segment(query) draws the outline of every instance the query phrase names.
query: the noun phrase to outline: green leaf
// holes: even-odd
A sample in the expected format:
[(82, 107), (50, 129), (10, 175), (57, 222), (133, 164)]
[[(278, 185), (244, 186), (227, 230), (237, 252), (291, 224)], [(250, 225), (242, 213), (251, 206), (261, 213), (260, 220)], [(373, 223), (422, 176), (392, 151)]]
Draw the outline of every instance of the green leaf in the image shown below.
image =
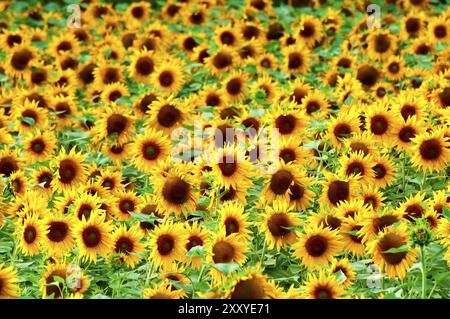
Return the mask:
[(198, 245), (191, 248), (186, 254), (189, 258), (199, 257), (202, 258), (206, 256), (206, 252), (205, 251), (206, 248), (207, 247)]
[(228, 275), (233, 272), (239, 269), (240, 267), (238, 264), (234, 263), (215, 263), (217, 264), (212, 264), (212, 267), (218, 270), (226, 275)]
[(35, 120), (33, 118), (29, 117), (19, 117), (18, 119), (23, 122), (27, 123), (28, 125), (33, 126), (35, 125)]
[(381, 252), (384, 253), (395, 253), (406, 252), (410, 250), (410, 246), (407, 244), (405, 245), (404, 245), (400, 247), (396, 248), (392, 248), (388, 250)]

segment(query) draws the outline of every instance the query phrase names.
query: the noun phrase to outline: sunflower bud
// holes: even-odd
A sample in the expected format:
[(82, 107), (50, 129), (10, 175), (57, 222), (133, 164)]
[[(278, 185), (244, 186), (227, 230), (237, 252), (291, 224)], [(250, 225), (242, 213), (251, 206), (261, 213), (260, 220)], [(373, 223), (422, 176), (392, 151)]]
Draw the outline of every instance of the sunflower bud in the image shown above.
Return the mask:
[(411, 237), (414, 244), (415, 245), (423, 246), (427, 246), (432, 240), (433, 235), (429, 227), (429, 226), (428, 222), (424, 219), (417, 219), (412, 229), (411, 230)]

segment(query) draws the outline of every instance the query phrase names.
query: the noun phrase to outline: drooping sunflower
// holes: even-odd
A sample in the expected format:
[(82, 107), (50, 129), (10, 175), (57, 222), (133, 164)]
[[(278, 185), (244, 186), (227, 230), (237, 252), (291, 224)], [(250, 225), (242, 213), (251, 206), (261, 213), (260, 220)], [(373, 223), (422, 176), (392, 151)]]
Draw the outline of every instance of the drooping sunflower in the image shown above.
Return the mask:
[(113, 242), (114, 240), (114, 252), (120, 254), (120, 260), (127, 264), (129, 267), (133, 268), (140, 262), (141, 258), (140, 254), (144, 253), (145, 247), (141, 241), (143, 237), (143, 233), (139, 227), (140, 226), (134, 226), (128, 229), (123, 225), (119, 226), (114, 233)]
[(57, 157), (53, 160), (53, 164), (55, 169), (55, 178), (51, 181), (51, 185), (54, 190), (63, 192), (75, 189), (83, 184), (86, 180), (86, 172), (85, 155), (78, 153), (73, 147), (67, 154), (66, 149), (62, 148), (59, 153)]
[(174, 223), (169, 221), (155, 227), (154, 231), (151, 235), (149, 245), (152, 249), (150, 256), (150, 260), (164, 269), (170, 268), (173, 262), (178, 261), (183, 261), (185, 257), (187, 240), (186, 232), (185, 231), (180, 223)]
[(11, 266), (6, 266), (2, 263), (0, 266), (0, 299), (19, 298), (20, 294), (20, 288), (18, 284), (19, 280), (17, 276), (17, 271)]
[(170, 154), (171, 145), (169, 140), (161, 131), (157, 131), (152, 128), (146, 128), (145, 134), (137, 136), (135, 141), (133, 145), (132, 153), (131, 154), (134, 158), (136, 167), (141, 170), (145, 172), (150, 173), (154, 168), (158, 160), (165, 160)]
[[(408, 270), (417, 259), (418, 255), (416, 249), (412, 247), (408, 247), (410, 240), (405, 224), (395, 227), (393, 226), (385, 228), (376, 238), (367, 244), (367, 251), (372, 257), (375, 263), (391, 278), (395, 277), (402, 279), (405, 277)], [(399, 249), (404, 247), (404, 250), (397, 252), (390, 252), (391, 249)]]
[(334, 256), (341, 252), (342, 248), (341, 236), (337, 230), (331, 230), (331, 228), (326, 228), (309, 225), (304, 228), (305, 233), (299, 233), (297, 242), (293, 244), (294, 252), (291, 256), (301, 259), (301, 263), (310, 269), (316, 268), (320, 265), (328, 265)]
[(299, 226), (301, 223), (300, 219), (294, 214), (294, 207), (289, 205), (287, 201), (276, 200), (270, 205), (265, 207), (265, 211), (259, 224), (262, 230), (265, 234), (265, 240), (269, 249), (275, 248), (279, 250), (286, 247), (294, 242), (296, 238), (296, 235), (294, 227)]
[(307, 280), (303, 282), (302, 287), (303, 285), (302, 297), (306, 299), (340, 299), (344, 297), (345, 291), (342, 286), (339, 282), (337, 278), (332, 274), (327, 274), (325, 270), (320, 270), (317, 275), (313, 274), (309, 274)]
[(411, 161), (413, 165), (423, 171), (441, 171), (445, 169), (450, 161), (450, 141), (445, 138), (443, 130), (437, 130), (417, 135), (412, 141), (413, 145), (410, 152), (411, 156)]

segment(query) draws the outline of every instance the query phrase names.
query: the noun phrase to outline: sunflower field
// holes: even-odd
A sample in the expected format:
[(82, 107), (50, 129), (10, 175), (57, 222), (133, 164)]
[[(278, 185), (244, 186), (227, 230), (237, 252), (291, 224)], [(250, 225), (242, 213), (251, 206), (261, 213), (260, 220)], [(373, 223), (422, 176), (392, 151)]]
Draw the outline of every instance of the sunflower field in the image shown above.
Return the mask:
[(0, 1), (0, 267), (0, 298), (96, 299), (101, 298), (194, 299), (381, 299), (450, 298), (450, 9), (447, 0), (334, 0), (204, 0), (108, 1), (92, 0), (38, 1)]

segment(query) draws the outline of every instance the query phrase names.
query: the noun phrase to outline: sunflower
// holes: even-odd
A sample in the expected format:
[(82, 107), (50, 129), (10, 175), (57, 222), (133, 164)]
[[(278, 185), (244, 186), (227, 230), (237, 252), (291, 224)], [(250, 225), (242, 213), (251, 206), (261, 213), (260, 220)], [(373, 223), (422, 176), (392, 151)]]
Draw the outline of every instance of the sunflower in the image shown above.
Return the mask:
[(364, 88), (370, 88), (377, 84), (380, 79), (382, 74), (381, 73), (376, 67), (371, 64), (367, 62), (363, 62), (357, 67), (356, 74), (356, 79), (361, 83)]
[(403, 217), (401, 212), (397, 210), (387, 209), (380, 211), (373, 211), (366, 215), (362, 223), (362, 227), (358, 234), (363, 235), (363, 242), (366, 243), (371, 241), (388, 227), (394, 224), (404, 221)]
[(12, 115), (15, 119), (15, 128), (22, 134), (32, 133), (33, 130), (38, 129), (42, 129), (47, 128), (48, 118), (48, 111), (38, 106), (37, 102), (26, 99), (24, 103), (18, 107), (14, 109)]
[(389, 186), (393, 182), (397, 175), (396, 170), (392, 161), (388, 155), (381, 155), (374, 159), (374, 165), (372, 169), (374, 173), (374, 177), (373, 184), (378, 187), (384, 187)]
[(249, 219), (249, 214), (244, 212), (244, 206), (238, 203), (232, 202), (227, 202), (222, 205), (218, 211), (220, 218), (219, 224), (220, 230), (225, 232), (226, 236), (233, 234), (237, 234), (247, 239), (250, 235), (250, 231), (249, 226), (250, 226)]
[(104, 220), (104, 216), (97, 214), (91, 214), (88, 220), (83, 216), (81, 220), (75, 223), (73, 232), (79, 249), (80, 258), (81, 257), (89, 261), (97, 262), (97, 253), (105, 258), (112, 252), (114, 244), (113, 241), (112, 232), (114, 228), (113, 224)]
[(181, 290), (172, 290), (172, 286), (168, 280), (167, 280), (162, 283), (157, 283), (153, 284), (152, 288), (147, 288), (143, 290), (143, 299), (179, 299), (183, 297), (185, 293)]
[(17, 276), (17, 271), (12, 268), (11, 266), (7, 267), (2, 263), (0, 266), (0, 299), (19, 298), (20, 294), (20, 287), (16, 284), (20, 281)]
[(45, 235), (45, 228), (42, 222), (37, 215), (29, 215), (24, 218), (22, 222), (18, 227), (16, 231), (16, 235), (20, 240), (19, 246), (23, 254), (29, 256), (34, 256), (40, 252), (41, 244), (43, 242)]
[(112, 208), (112, 212), (117, 219), (123, 221), (133, 218), (130, 213), (134, 213), (139, 204), (139, 197), (132, 191), (123, 190), (119, 190), (114, 193), (114, 203)]
[(293, 74), (291, 73), (300, 74), (306, 74), (309, 68), (310, 60), (310, 54), (309, 50), (305, 47), (296, 45), (286, 47), (282, 50), (283, 58), (283, 69), (286, 73)]
[(357, 257), (359, 257), (365, 254), (365, 246), (363, 242), (363, 237), (360, 232), (363, 226), (363, 222), (365, 217), (363, 214), (357, 214), (352, 217), (350, 216), (344, 220), (341, 226), (340, 232), (342, 239), (343, 251)]
[(430, 38), (437, 42), (446, 42), (450, 41), (450, 25), (448, 19), (447, 17), (447, 19), (443, 16), (437, 16), (439, 17), (434, 17), (429, 20), (431, 21), (428, 21), (428, 33)]
[(143, 233), (139, 227), (140, 226), (134, 226), (128, 229), (123, 225), (119, 226), (114, 233), (113, 239), (114, 243), (114, 252), (120, 254), (120, 260), (126, 263), (129, 267), (133, 268), (140, 262), (141, 258), (140, 254), (144, 252), (145, 248), (141, 241), (143, 237)]
[(341, 113), (336, 117), (333, 118), (327, 123), (328, 129), (327, 128), (329, 138), (335, 147), (343, 147), (347, 139), (351, 139), (354, 134), (358, 134), (360, 131), (360, 121), (358, 115), (355, 111), (351, 111), (347, 113)]
[(392, 112), (395, 117), (401, 117), (405, 122), (408, 118), (415, 117), (417, 121), (425, 120), (426, 116), (425, 111), (427, 107), (427, 102), (424, 97), (419, 94), (416, 90), (404, 90), (399, 93), (395, 98), (392, 107)]
[[(387, 227), (373, 240), (367, 244), (367, 251), (372, 257), (375, 263), (386, 273), (388, 277), (397, 277), (402, 280), (406, 275), (406, 273), (411, 266), (416, 260), (418, 256), (416, 249), (410, 246), (410, 241), (406, 226), (404, 225), (400, 225), (397, 227)], [(406, 249), (396, 252), (390, 252), (391, 249), (399, 250), (401, 247)]]
[(391, 144), (393, 140), (394, 134), (393, 132), (397, 119), (393, 118), (388, 110), (387, 106), (383, 104), (377, 104), (367, 110), (365, 114), (366, 118), (366, 123), (365, 127), (367, 131), (373, 134), (374, 140), (383, 144), (387, 146)]
[(170, 149), (171, 147), (169, 139), (160, 131), (157, 131), (152, 128), (148, 128), (145, 132), (145, 134), (137, 136), (135, 141), (133, 145), (133, 149), (131, 154), (134, 158), (136, 167), (141, 170), (150, 173), (154, 167), (151, 166), (156, 165), (158, 160), (165, 160), (170, 154)]
[(65, 54), (70, 54), (75, 56), (79, 54), (81, 50), (80, 44), (77, 39), (73, 34), (69, 33), (65, 33), (54, 37), (49, 45), (48, 52), (53, 56), (59, 58)]
[(146, 123), (146, 127), (152, 127), (157, 130), (161, 131), (167, 135), (170, 135), (175, 128), (181, 126), (186, 116), (185, 112), (181, 107), (179, 100), (174, 97), (174, 95), (171, 95), (167, 97), (160, 97), (152, 103), (152, 108), (149, 114), (149, 122)]
[(326, 172), (324, 173), (326, 180), (322, 182), (324, 186), (321, 197), (321, 202), (326, 203), (328, 206), (333, 207), (337, 206), (340, 202), (347, 201), (353, 198), (355, 198), (358, 184), (357, 180), (354, 176), (344, 177), (346, 178)]
[[(339, 210), (335, 209), (335, 210), (328, 211), (324, 210), (320, 211), (321, 212), (311, 214), (308, 218), (308, 224), (310, 224), (314, 225), (318, 227), (326, 228), (330, 228), (331, 230), (335, 230), (339, 231), (340, 228), (344, 219), (343, 215), (339, 215)], [(345, 202), (344, 202), (339, 205), (343, 206)]]
[(392, 55), (385, 63), (384, 66), (385, 72), (385, 76), (390, 80), (397, 81), (401, 80), (404, 76), (405, 68), (405, 64), (404, 60), (400, 57)]
[(111, 168), (107, 168), (100, 171), (100, 176), (97, 177), (97, 181), (98, 185), (99, 185), (108, 191), (108, 192), (113, 193), (119, 190), (123, 190), (124, 188), (122, 182), (121, 184), (122, 177), (121, 172), (117, 170), (115, 170)]
[(0, 176), (3, 176), (8, 177), (15, 172), (21, 169), (22, 163), (22, 159), (18, 156), (17, 151), (6, 148), (7, 149), (0, 150)]
[(127, 8), (126, 13), (126, 21), (130, 21), (132, 23), (140, 24), (148, 20), (150, 16), (151, 10), (151, 4), (147, 2), (141, 1), (139, 2), (134, 3)]
[(73, 237), (72, 239), (73, 231), (72, 220), (69, 218), (61, 215), (55, 214), (51, 214), (45, 218), (43, 223), (47, 230), (46, 233), (46, 237), (43, 242), (44, 249), (51, 255), (62, 255), (68, 250), (73, 248), (74, 244)]
[(342, 248), (341, 236), (337, 230), (332, 230), (329, 228), (324, 228), (310, 225), (305, 227), (304, 233), (298, 233), (298, 241), (292, 245), (295, 251), (292, 255), (293, 257), (301, 259), (301, 263), (308, 268), (312, 269), (320, 265), (328, 265), (332, 258), (341, 252)]
[(396, 144), (398, 147), (407, 151), (411, 149), (413, 145), (412, 140), (418, 135), (425, 133), (425, 127), (423, 122), (419, 120), (414, 116), (409, 117), (404, 121), (400, 121), (396, 122), (393, 131), (395, 135), (396, 139)]
[(102, 152), (107, 155), (112, 162), (116, 164), (120, 164), (123, 161), (129, 158), (133, 144), (131, 143), (116, 144), (114, 143), (110, 144), (108, 143), (104, 143), (102, 147)]
[(277, 106), (267, 115), (267, 119), (270, 123), (272, 128), (277, 129), (279, 134), (280, 134), (284, 137), (291, 136), (297, 136), (302, 134), (305, 130), (307, 126), (307, 122), (305, 119), (304, 112), (296, 109), (294, 101), (289, 103), (290, 104)]
[(426, 17), (423, 11), (411, 10), (407, 15), (402, 18), (400, 36), (405, 39), (415, 36), (421, 36), (426, 28)]
[[(200, 246), (204, 247), (208, 247), (209, 243), (210, 231), (199, 223), (200, 222), (195, 221), (195, 222), (185, 225), (185, 231), (187, 235), (187, 239), (186, 250), (188, 252), (194, 247)], [(205, 258), (197, 256), (189, 257), (182, 261), (188, 264), (193, 268), (200, 268)]]
[(53, 161), (54, 168), (56, 169), (55, 176), (51, 182), (52, 188), (56, 191), (61, 191), (63, 192), (75, 189), (83, 184), (86, 180), (86, 172), (85, 155), (76, 152), (74, 147), (67, 153), (65, 149), (62, 147), (58, 155)]
[(302, 102), (300, 106), (308, 116), (312, 119), (317, 120), (322, 118), (326, 116), (328, 112), (329, 104), (327, 99), (325, 95), (320, 91), (314, 90), (302, 98)]
[(389, 30), (382, 30), (381, 29), (370, 32), (367, 37), (367, 44), (368, 42), (367, 52), (368, 56), (373, 59), (383, 60), (392, 55), (395, 51), (397, 47), (397, 41), (396, 37), (391, 34)]
[(294, 215), (294, 206), (289, 206), (289, 203), (285, 201), (276, 200), (270, 205), (265, 207), (265, 211), (259, 224), (260, 228), (265, 234), (265, 240), (269, 249), (275, 248), (278, 250), (285, 248), (296, 241), (296, 235), (294, 227), (298, 226), (302, 223), (299, 218)]
[(134, 52), (131, 58), (131, 63), (129, 67), (129, 73), (137, 82), (141, 83), (150, 84), (151, 82), (151, 75), (155, 69), (155, 67), (158, 63), (157, 59), (155, 55), (152, 51), (148, 51), (145, 47), (143, 50)]
[(31, 134), (27, 136), (24, 140), (24, 145), (23, 150), (27, 157), (30, 162), (42, 162), (50, 158), (54, 151), (56, 147), (56, 139), (55, 135), (51, 132), (36, 132), (35, 134)]
[(206, 67), (211, 74), (218, 76), (224, 73), (232, 70), (238, 63), (238, 56), (235, 50), (230, 47), (226, 46), (221, 46), (213, 53), (211, 53), (209, 57), (205, 58)]
[(241, 72), (232, 72), (228, 77), (224, 79), (222, 85), (225, 98), (228, 102), (240, 102), (245, 99), (247, 92), (247, 85), (248, 77), (245, 73)]
[(117, 145), (123, 144), (131, 140), (131, 135), (133, 131), (134, 116), (124, 113), (122, 107), (113, 103), (112, 107), (103, 109), (102, 113), (98, 114), (100, 118), (98, 120), (95, 124), (95, 127), (91, 130), (91, 134), (94, 136), (94, 140), (107, 139)]
[(82, 221), (84, 217), (88, 221), (91, 215), (99, 215), (104, 213), (101, 207), (101, 201), (99, 197), (95, 195), (92, 195), (84, 193), (79, 195), (71, 204), (72, 206), (72, 211), (78, 220)]
[(295, 33), (297, 38), (300, 43), (304, 43), (308, 48), (313, 48), (317, 42), (320, 42), (323, 36), (322, 23), (319, 19), (313, 16), (309, 15), (303, 15), (300, 20), (299, 25)]
[(371, 185), (364, 185), (363, 183), (362, 188), (362, 192), (361, 196), (364, 202), (368, 207), (371, 211), (376, 211), (383, 207), (384, 205), (383, 200), (384, 202), (385, 198), (383, 194), (375, 184)]
[[(248, 242), (242, 239), (242, 237), (237, 234), (233, 234), (226, 236), (224, 232), (217, 233), (213, 239), (210, 247), (208, 247), (209, 251), (208, 256), (208, 261), (214, 264), (232, 263), (236, 263), (239, 265), (243, 265), (247, 258), (244, 254), (248, 252)], [(226, 277), (224, 273), (213, 267), (210, 267), (210, 274), (214, 283), (219, 283), (225, 281)]]
[(11, 50), (8, 55), (7, 62), (4, 66), (5, 72), (12, 77), (16, 78), (21, 79), (27, 78), (31, 70), (31, 66), (37, 57), (37, 55), (32, 47), (28, 45), (24, 44), (19, 44), (14, 46)]
[(344, 297), (345, 291), (335, 276), (331, 274), (327, 274), (324, 270), (320, 270), (317, 275), (313, 274), (308, 274), (307, 280), (303, 282), (302, 287), (303, 285), (302, 297), (306, 299), (340, 299)]
[(116, 100), (118, 100), (123, 97), (128, 96), (129, 96), (129, 92), (127, 87), (124, 84), (116, 82), (117, 83), (113, 83), (105, 85), (101, 94), (101, 99), (103, 102), (107, 104), (116, 102)]
[(357, 180), (363, 183), (371, 183), (375, 176), (374, 172), (372, 168), (375, 164), (372, 157), (369, 155), (365, 156), (363, 152), (359, 151), (360, 152), (350, 152), (348, 155), (350, 156), (343, 157), (340, 161), (341, 167), (340, 174), (343, 176), (355, 176)]
[(150, 260), (164, 269), (170, 268), (175, 261), (181, 261), (185, 258), (187, 239), (187, 234), (180, 223), (166, 222), (155, 227), (154, 231), (151, 235), (149, 245), (152, 249), (150, 256)]
[(186, 80), (186, 76), (184, 70), (184, 62), (179, 59), (172, 58), (157, 65), (154, 71), (151, 75), (151, 82), (153, 86), (164, 91), (168, 93), (175, 94), (179, 92), (181, 88), (184, 84)]
[(450, 141), (444, 137), (444, 134), (442, 130), (438, 130), (433, 132), (425, 133), (417, 135), (412, 141), (413, 145), (411, 149), (411, 161), (413, 165), (423, 171), (441, 171), (446, 168), (450, 160)]
[(51, 169), (44, 167), (38, 169), (33, 173), (31, 181), (34, 187), (33, 188), (46, 198), (50, 198), (52, 195), (53, 191), (51, 185), (52, 180), (54, 179), (54, 175)]
[(332, 263), (330, 267), (330, 272), (334, 274), (336, 274), (340, 272), (341, 271), (345, 277), (345, 280), (341, 283), (344, 287), (348, 287), (352, 285), (356, 277), (356, 274), (349, 262), (348, 258), (344, 258), (339, 260), (335, 259)]
[[(65, 282), (68, 276), (67, 271), (70, 265), (59, 262), (49, 264), (45, 267), (46, 271), (43, 275), (40, 283), (42, 294), (42, 298), (53, 298), (58, 299), (63, 298), (65, 290)], [(63, 282), (60, 281), (63, 280)]]
[(403, 218), (404, 218), (412, 223), (415, 219), (420, 218), (424, 215), (426, 211), (426, 207), (424, 204), (424, 200), (425, 194), (423, 193), (418, 193), (413, 196), (414, 195), (412, 195), (405, 200), (400, 206), (398, 210), (402, 215), (403, 213)]
[(111, 61), (101, 60), (94, 69), (93, 73), (94, 77), (94, 82), (99, 88), (103, 88), (105, 85), (117, 82), (121, 82), (123, 79), (123, 71), (121, 65), (111, 63)]
[(24, 195), (28, 188), (28, 180), (24, 174), (24, 172), (20, 170), (18, 170), (11, 174), (9, 180), (9, 185), (11, 189), (14, 193), (14, 195), (18, 196)]
[(276, 56), (271, 53), (269, 53), (265, 52), (261, 54), (254, 58), (254, 64), (256, 65), (258, 72), (259, 72), (263, 73), (268, 71), (269, 70), (274, 70), (278, 68), (278, 61), (276, 57)]
[(66, 96), (62, 94), (55, 94), (50, 100), (51, 107), (54, 112), (57, 127), (60, 128), (67, 126), (73, 126), (75, 122), (73, 117), (79, 117), (79, 113), (77, 109), (76, 104), (73, 97), (69, 95)]
[(194, 211), (196, 203), (197, 194), (194, 188), (194, 178), (189, 171), (189, 167), (184, 164), (178, 164), (169, 168), (168, 172), (154, 177), (154, 184), (155, 194), (158, 196), (161, 210), (168, 214), (173, 212), (178, 216), (182, 213), (187, 216), (188, 212)]
[(261, 273), (259, 268), (251, 269), (253, 268), (248, 268), (244, 273), (233, 276), (236, 277), (231, 280), (231, 288), (226, 291), (224, 298), (227, 299), (266, 299), (271, 298), (273, 291), (271, 286), (268, 281), (267, 275)]
[(414, 39), (412, 42), (410, 49), (410, 52), (416, 55), (427, 55), (431, 53), (435, 50), (435, 46), (433, 40), (423, 36), (422, 37)]

